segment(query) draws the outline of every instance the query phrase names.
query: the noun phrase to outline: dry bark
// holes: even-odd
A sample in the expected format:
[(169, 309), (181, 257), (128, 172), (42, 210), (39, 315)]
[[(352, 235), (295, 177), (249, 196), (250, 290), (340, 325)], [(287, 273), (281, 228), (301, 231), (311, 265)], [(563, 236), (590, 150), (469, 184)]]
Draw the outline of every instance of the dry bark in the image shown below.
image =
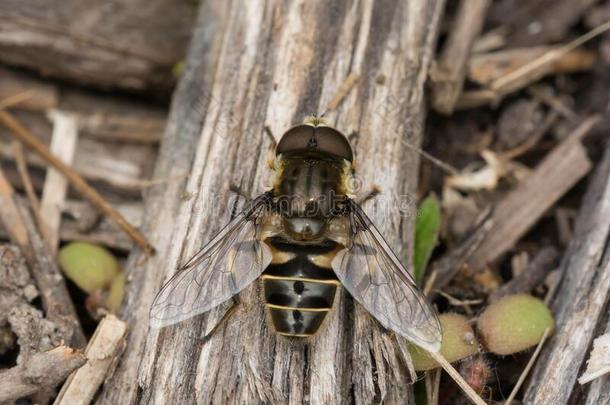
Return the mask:
[(41, 3), (35, 0), (5, 0), (0, 3), (0, 61), (7, 64), (32, 69), (46, 75), (101, 87), (117, 87), (126, 89), (168, 92), (173, 83), (172, 67), (183, 55), (189, 36), (196, 3), (188, 1), (156, 0), (118, 0), (84, 3), (79, 0), (53, 0), (44, 2), (44, 12), (41, 12)]
[(463, 87), (467, 67), (473, 44), (483, 28), (486, 13), (490, 0), (462, 0), (459, 5), (453, 28), (450, 33), (446, 44), (431, 73), (432, 83), (432, 106), (439, 112), (445, 114), (452, 114)]
[(16, 399), (31, 395), (45, 389), (53, 388), (65, 379), (71, 372), (85, 363), (86, 359), (84, 355), (66, 346), (61, 346), (49, 351), (35, 354), (25, 363), (14, 367), (0, 373), (0, 403), (4, 404)]
[(610, 298), (610, 247), (608, 237), (610, 233), (610, 145), (608, 145), (603, 158), (589, 186), (576, 221), (574, 236), (561, 262), (562, 280), (552, 306), (557, 325), (533, 371), (523, 402), (530, 404), (564, 404), (571, 400), (579, 404), (578, 398), (582, 393), (579, 387), (575, 389), (576, 380), (584, 365), (589, 348), (596, 333), (602, 330), (605, 325), (605, 308)]
[(98, 403), (260, 403), (264, 402), (313, 403), (370, 403), (384, 398), (386, 403), (411, 403), (406, 371), (396, 353), (392, 339), (345, 293), (340, 294), (328, 324), (311, 343), (296, 345), (276, 336), (268, 327), (256, 283), (240, 295), (241, 305), (208, 339), (202, 334), (223, 312), (218, 310), (159, 331), (148, 331), (148, 310), (155, 292), (174, 269), (229, 219), (229, 183), (237, 183), (254, 195), (262, 191), (266, 177), (265, 152), (271, 144), (262, 129), (268, 124), (276, 137), (310, 113), (322, 110), (349, 74), (356, 71), (360, 79), (335, 112), (328, 115), (329, 121), (346, 133), (359, 133), (355, 141), (359, 173), (368, 184), (377, 183), (383, 194), (366, 208), (403, 260), (407, 259), (412, 235), (411, 217), (399, 215), (392, 197), (406, 196), (402, 202), (405, 215), (412, 213), (419, 157), (403, 143), (421, 144), (423, 112), (423, 87), (431, 57), (443, 1), (403, 1), (330, 2), (315, 1), (231, 2), (210, 1), (203, 4), (188, 59), (186, 71), (176, 94), (155, 177), (168, 177), (184, 171), (192, 173), (187, 183), (179, 180), (152, 189), (146, 203), (146, 229), (159, 254), (143, 263), (141, 254), (132, 255), (126, 268), (130, 282), (123, 317), (131, 324), (126, 353), (112, 378), (105, 386)]
[(99, 324), (85, 352), (88, 362), (70, 376), (55, 400), (54, 405), (87, 405), (91, 403), (93, 398), (113, 366), (124, 347), (124, 339), (127, 331), (125, 322), (121, 321), (113, 315), (107, 315)]
[[(110, 192), (120, 197), (141, 198), (141, 189), (146, 187), (152, 173), (158, 144), (165, 125), (165, 114), (163, 110), (126, 97), (89, 92), (37, 79), (30, 75), (0, 67), (0, 106), (4, 100), (20, 98), (20, 102), (11, 107), (11, 113), (46, 146), (50, 147), (53, 128), (48, 113), (57, 109), (77, 117), (78, 138), (72, 167), (88, 180), (92, 181), (107, 194)], [(14, 162), (16, 158), (11, 132), (0, 124), (0, 157), (7, 162)], [(46, 169), (46, 162), (30, 150), (24, 149), (29, 169)], [(31, 170), (32, 181), (35, 188), (41, 191), (44, 178), (38, 170)], [(7, 176), (16, 186), (21, 183), (12, 175), (16, 171), (7, 163), (3, 168)]]
[[(606, 404), (610, 403), (610, 374), (606, 374), (600, 377), (599, 377), (588, 384), (588, 391), (586, 396), (586, 400), (583, 401), (584, 405), (589, 405)], [(610, 311), (606, 314), (607, 324), (604, 333), (610, 333)]]
[(468, 261), (469, 267), (474, 271), (478, 271), (484, 268), (486, 264), (492, 262), (512, 248), (517, 241), (523, 236), (556, 201), (574, 186), (574, 184), (587, 174), (591, 168), (591, 163), (580, 141), (585, 134), (598, 122), (598, 118), (593, 117), (586, 120), (573, 131), (569, 137), (556, 146), (532, 172), (529, 176), (522, 181), (501, 200), (495, 207), (492, 215), (493, 227), (488, 236)]
[[(73, 188), (95, 206), (109, 218), (128, 235), (149, 254), (153, 253), (154, 249), (138, 229), (132, 226), (95, 188), (91, 187), (81, 175), (58, 157), (53, 154), (43, 143), (8, 112), (0, 110), (0, 122), (9, 129), (15, 138), (31, 149), (46, 162), (65, 177)], [(75, 125), (72, 123), (72, 131), (75, 131)]]
[(22, 254), (16, 246), (7, 244), (0, 244), (0, 326), (6, 323), (8, 314), (13, 307), (22, 302), (30, 302), (38, 295), (38, 291), (34, 285)]
[[(128, 252), (133, 248), (133, 241), (113, 223), (107, 218), (102, 218), (98, 210), (90, 204), (84, 201), (66, 200), (62, 207), (62, 215), (64, 216), (60, 230), (59, 236), (62, 241), (73, 241), (78, 240), (101, 244), (108, 247)], [(136, 227), (140, 226), (142, 221), (143, 205), (141, 202), (115, 204), (116, 209), (132, 224)], [(0, 226), (0, 239), (8, 239), (10, 235)]]
[(53, 257), (34, 224), (32, 217), (22, 202), (16, 195), (0, 168), (0, 221), (12, 240), (20, 249), (26, 261), (39, 290), (46, 316), (51, 321), (57, 324), (64, 340), (79, 348), (85, 346), (86, 341), (73, 305), (62, 276)]

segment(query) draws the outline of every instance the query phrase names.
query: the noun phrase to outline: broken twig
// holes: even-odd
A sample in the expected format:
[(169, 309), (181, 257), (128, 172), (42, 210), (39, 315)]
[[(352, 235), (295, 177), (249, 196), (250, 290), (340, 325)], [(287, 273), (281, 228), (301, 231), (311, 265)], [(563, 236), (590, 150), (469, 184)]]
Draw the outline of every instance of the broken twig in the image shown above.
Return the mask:
[(84, 180), (82, 176), (49, 152), (49, 150), (12, 116), (8, 112), (0, 110), (0, 120), (18, 139), (31, 148), (41, 157), (66, 177), (74, 188), (82, 194), (115, 222), (149, 255), (154, 254), (154, 248), (138, 230), (131, 226), (127, 220), (118, 212), (94, 189)]
[(468, 262), (469, 267), (476, 272), (508, 251), (538, 220), (551, 206), (591, 169), (591, 163), (580, 141), (583, 136), (599, 121), (599, 117), (593, 116), (584, 121), (563, 141), (553, 149), (526, 179), (522, 181), (501, 200), (494, 208), (493, 219), (494, 225), (492, 230)]
[(443, 114), (451, 114), (462, 90), (467, 64), (470, 57), (472, 47), (483, 26), (487, 9), (490, 4), (490, 0), (461, 0), (457, 14), (456, 21), (445, 46), (437, 63), (431, 71), (432, 87), (432, 102), (435, 109)]
[(33, 355), (27, 362), (0, 373), (0, 403), (4, 403), (18, 399), (26, 396), (31, 395), (44, 389), (53, 388), (65, 379), (72, 371), (86, 363), (86, 359), (83, 354), (65, 346), (61, 346), (49, 351)]
[(76, 371), (67, 381), (63, 387), (54, 403), (56, 405), (86, 405), (90, 403), (98, 389), (106, 378), (109, 371), (116, 360), (117, 354), (121, 351), (126, 333), (127, 329), (126, 323), (120, 320), (113, 315), (107, 315), (99, 324), (85, 352), (88, 361), (85, 365)]
[(37, 224), (39, 230), (45, 241), (49, 242), (47, 227), (40, 213), (40, 202), (36, 194), (29, 172), (22, 145), (19, 141), (13, 141), (13, 147), (16, 164), (20, 177)]
[(551, 269), (551, 267), (558, 257), (559, 253), (554, 247), (550, 246), (541, 249), (536, 255), (523, 272), (490, 295), (489, 301), (493, 302), (507, 295), (521, 293), (527, 293), (536, 286), (542, 282)]
[[(52, 167), (48, 167), (41, 199), (40, 212), (40, 216), (45, 219), (47, 235), (47, 242), (52, 253), (56, 255), (59, 244), (59, 230), (61, 223), (61, 211), (68, 189), (68, 183), (65, 176)], [(72, 115), (57, 110), (50, 112), (49, 117), (53, 122), (53, 133), (50, 148), (50, 152), (67, 165), (71, 165), (74, 158), (78, 136), (77, 119)]]
[(449, 375), (458, 385), (471, 401), (478, 405), (487, 405), (482, 399), (463, 378), (455, 368), (439, 353), (427, 352), (437, 363), (439, 363), (442, 367)]
[(549, 340), (534, 368), (524, 398), (524, 403), (556, 404), (568, 403), (570, 399), (581, 387), (576, 385), (578, 375), (586, 359), (586, 355), (601, 322), (606, 322), (606, 304), (610, 296), (610, 247), (608, 237), (610, 233), (610, 145), (606, 145), (604, 156), (597, 168), (587, 188), (575, 225), (574, 235), (563, 257), (560, 268), (562, 278), (551, 307), (556, 319), (556, 331)]
[(489, 88), (496, 93), (506, 94), (516, 89), (523, 87), (523, 82), (531, 83), (539, 78), (546, 73), (546, 68), (574, 49), (610, 29), (610, 21), (595, 28), (578, 38), (563, 46), (548, 51), (538, 58), (503, 76), (498, 78), (491, 83)]
[(65, 341), (73, 341), (75, 347), (84, 347), (86, 340), (80, 326), (77, 315), (60, 272), (46, 245), (37, 230), (27, 209), (16, 196), (11, 185), (6, 179), (0, 167), (0, 219), (14, 243), (18, 245), (24, 257), (40, 291), (44, 308), (48, 319), (64, 327)]
[(547, 328), (544, 332), (543, 335), (534, 352), (530, 358), (523, 371), (520, 375), (518, 380), (508, 397), (504, 405), (510, 405), (514, 399), (526, 378), (528, 374), (535, 362), (551, 330)]
[(469, 259), (483, 242), (492, 228), (493, 224), (492, 211), (487, 207), (479, 216), (469, 236), (456, 247), (447, 253), (432, 264), (432, 272), (426, 283), (425, 291), (429, 291), (429, 298), (433, 299), (437, 291), (447, 285), (459, 270), (466, 264)]

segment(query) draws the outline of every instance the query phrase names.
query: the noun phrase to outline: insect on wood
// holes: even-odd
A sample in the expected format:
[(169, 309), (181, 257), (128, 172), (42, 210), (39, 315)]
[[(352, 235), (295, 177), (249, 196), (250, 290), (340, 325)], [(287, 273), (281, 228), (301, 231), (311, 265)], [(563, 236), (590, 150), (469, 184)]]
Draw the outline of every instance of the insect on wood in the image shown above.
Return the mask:
[(435, 312), (417, 288), (413, 279), (371, 221), (350, 193), (350, 182), (354, 173), (354, 157), (351, 145), (342, 133), (315, 117), (288, 130), (277, 144), (273, 166), (274, 175), (271, 189), (250, 201), (240, 213), (186, 263), (162, 288), (151, 305), (150, 326), (159, 328), (176, 323), (210, 310), (238, 293), (257, 279), (262, 283), (262, 290), (270, 321), (278, 334), (295, 338), (307, 338), (323, 328), (326, 315), (332, 310), (337, 290), (343, 286), (384, 327), (429, 351), (436, 352), (440, 349), (441, 327)]

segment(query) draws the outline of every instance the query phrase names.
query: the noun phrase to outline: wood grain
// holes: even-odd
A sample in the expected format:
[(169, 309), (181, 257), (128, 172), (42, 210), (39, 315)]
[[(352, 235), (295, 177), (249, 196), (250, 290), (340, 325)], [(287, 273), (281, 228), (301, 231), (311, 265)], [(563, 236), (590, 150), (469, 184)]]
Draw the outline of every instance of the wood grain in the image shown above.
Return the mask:
[(53, 322), (57, 323), (65, 341), (77, 348), (85, 347), (86, 340), (69, 294), (59, 269), (47, 246), (35, 227), (33, 219), (24, 203), (17, 196), (0, 168), (0, 221), (12, 240), (20, 249), (27, 262), (30, 271), (40, 292), (46, 317)]
[(142, 91), (168, 92), (174, 81), (172, 66), (182, 58), (191, 31), (196, 2), (164, 0), (116, 0), (84, 3), (78, 0), (50, 0), (44, 2), (44, 6), (37, 0), (3, 0), (0, 4), (0, 60), (5, 64), (32, 69), (44, 75), (105, 88), (111, 87)]
[(104, 317), (99, 324), (85, 351), (87, 362), (69, 377), (55, 400), (54, 405), (87, 405), (91, 403), (93, 398), (104, 381), (116, 359), (124, 347), (123, 343), (127, 330), (124, 322), (110, 314)]
[(601, 331), (605, 325), (605, 308), (610, 298), (610, 249), (608, 237), (610, 233), (610, 145), (606, 147), (605, 155), (590, 183), (575, 223), (574, 235), (560, 265), (562, 280), (552, 306), (557, 325), (533, 371), (524, 399), (524, 403), (533, 404), (564, 404), (574, 397), (576, 403), (582, 403), (577, 400), (582, 391), (575, 387), (576, 380), (585, 361), (591, 344), (597, 330)]
[[(423, 121), (423, 86), (432, 54), (442, 1), (360, 1), (348, 2), (296, 1), (206, 2), (202, 6), (185, 73), (174, 99), (169, 125), (164, 138), (156, 176), (167, 176), (185, 169), (191, 173), (188, 183), (177, 182), (153, 189), (147, 201), (147, 229), (160, 254), (141, 265), (136, 254), (127, 267), (131, 285), (123, 315), (130, 323), (131, 332), (125, 357), (100, 397), (99, 403), (261, 403), (369, 403), (384, 399), (386, 403), (410, 403), (411, 397), (406, 372), (396, 354), (392, 339), (344, 293), (339, 295), (336, 308), (320, 335), (309, 344), (296, 344), (276, 336), (268, 327), (256, 284), (240, 295), (241, 305), (208, 339), (202, 337), (207, 318), (217, 318), (217, 311), (159, 331), (147, 331), (148, 309), (155, 293), (174, 269), (228, 220), (230, 205), (229, 183), (237, 183), (254, 195), (262, 191), (268, 180), (265, 162), (270, 143), (262, 128), (268, 124), (276, 138), (291, 125), (299, 122), (309, 113), (322, 111), (351, 71), (361, 78), (336, 111), (328, 115), (329, 121), (347, 134), (354, 132), (359, 173), (367, 184), (377, 183), (382, 189), (382, 195), (365, 207), (403, 260), (408, 259), (412, 234), (411, 216), (414, 211), (418, 158), (403, 142), (420, 146)], [(403, 215), (395, 209), (402, 202)]]
[[(67, 195), (68, 187), (68, 182), (62, 174), (51, 167), (47, 169), (47, 172), (41, 198), (40, 207), (40, 216), (45, 220), (45, 229), (41, 231), (53, 255), (56, 255), (59, 244), (59, 231), (61, 223), (61, 209)], [(53, 134), (49, 151), (68, 165), (72, 165), (78, 137), (77, 121), (75, 117), (57, 110), (51, 113), (50, 117), (53, 121)]]
[(431, 72), (432, 86), (432, 92), (431, 96), (433, 109), (444, 114), (451, 114), (462, 91), (472, 46), (479, 35), (483, 27), (487, 10), (491, 2), (487, 0), (462, 0), (459, 5), (451, 31), (448, 36), (447, 42), (442, 51)]
[[(584, 401), (584, 405), (590, 405), (603, 404), (610, 403), (610, 374), (606, 374), (600, 377), (588, 384), (588, 392)], [(610, 311), (607, 311), (606, 317), (608, 320), (606, 327), (603, 333), (610, 333)], [(594, 336), (597, 338), (598, 336)], [(583, 387), (586, 389), (587, 387)]]
[(590, 171), (592, 165), (580, 140), (598, 121), (595, 116), (587, 119), (574, 129), (568, 138), (555, 147), (536, 167), (529, 176), (522, 181), (503, 198), (494, 208), (492, 215), (493, 228), (489, 231), (489, 236), (484, 240), (468, 261), (468, 266), (475, 271), (483, 269), (486, 264), (492, 262), (508, 251), (539, 219), (552, 205)]
[(86, 359), (83, 354), (65, 346), (61, 346), (51, 350), (33, 355), (27, 362), (0, 373), (0, 402), (6, 404), (23, 397), (31, 395), (45, 389), (53, 388), (60, 383), (74, 370), (85, 363)]

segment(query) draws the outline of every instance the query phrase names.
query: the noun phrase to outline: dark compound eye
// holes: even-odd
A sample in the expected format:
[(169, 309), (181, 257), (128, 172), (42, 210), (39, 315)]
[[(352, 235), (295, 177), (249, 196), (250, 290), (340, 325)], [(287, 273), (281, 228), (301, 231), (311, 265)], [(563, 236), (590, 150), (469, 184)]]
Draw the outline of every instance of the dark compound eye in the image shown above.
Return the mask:
[(325, 126), (315, 126), (305, 124), (294, 127), (288, 130), (282, 137), (276, 148), (276, 154), (284, 154), (310, 152), (314, 151), (336, 159), (345, 159), (349, 161), (353, 161), (353, 152), (347, 138), (340, 132), (333, 128)]

